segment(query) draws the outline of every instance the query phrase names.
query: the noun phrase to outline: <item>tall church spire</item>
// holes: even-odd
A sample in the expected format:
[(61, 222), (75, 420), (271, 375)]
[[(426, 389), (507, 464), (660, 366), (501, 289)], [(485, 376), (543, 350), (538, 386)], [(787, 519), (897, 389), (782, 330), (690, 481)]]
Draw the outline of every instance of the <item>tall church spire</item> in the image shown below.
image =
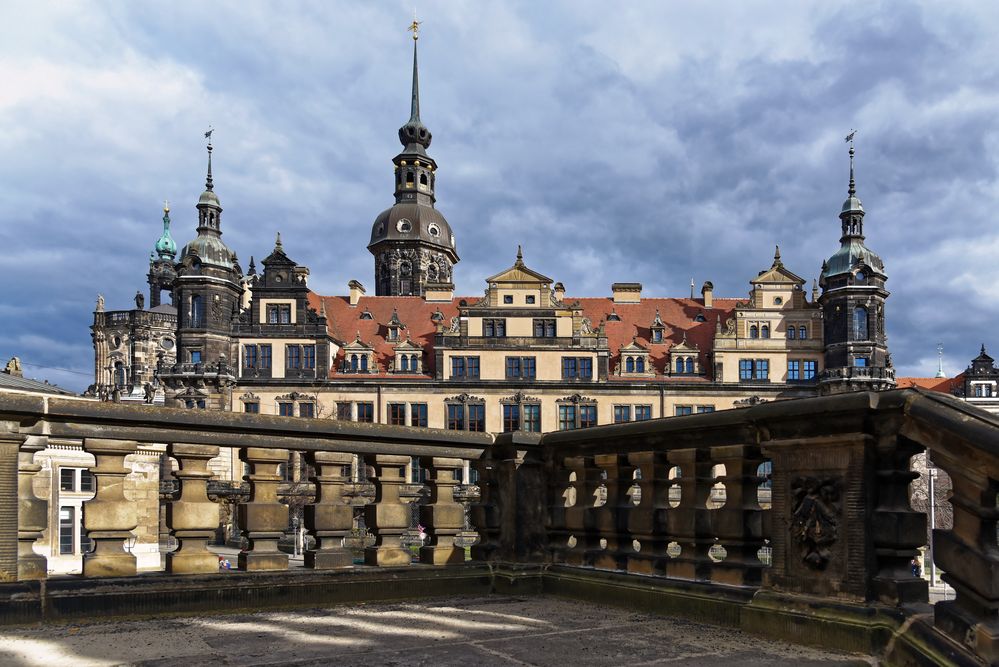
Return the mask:
[(850, 144), (849, 150), (850, 168), (849, 173), (848, 196), (844, 202), (841, 210), (840, 217), (842, 224), (842, 240), (853, 238), (863, 239), (863, 224), (864, 210), (861, 202), (856, 195), (855, 166), (855, 154), (854, 139), (856, 132), (852, 130), (845, 140)]
[(419, 37), (419, 22), (414, 20), (408, 29), (413, 32), (413, 66), (411, 100), (411, 115), (409, 121), (399, 129), (399, 138), (407, 153), (414, 153), (426, 157), (425, 149), (429, 147), (432, 139), (432, 134), (421, 121), (420, 116), (419, 85), (417, 45)]

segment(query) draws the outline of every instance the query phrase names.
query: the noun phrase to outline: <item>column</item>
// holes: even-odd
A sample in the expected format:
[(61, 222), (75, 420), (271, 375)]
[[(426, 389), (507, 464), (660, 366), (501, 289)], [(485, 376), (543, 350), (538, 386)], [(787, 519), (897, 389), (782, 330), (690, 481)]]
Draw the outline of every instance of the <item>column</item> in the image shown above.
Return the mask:
[[(598, 534), (598, 548), (592, 555), (593, 566), (604, 569), (626, 569), (628, 554), (633, 552), (632, 540), (627, 521), (629, 513), (634, 506), (627, 494), (630, 488), (634, 484), (633, 475), (634, 467), (629, 464), (626, 455), (608, 454), (594, 456), (594, 464), (605, 473), (605, 488), (606, 496), (604, 504), (591, 509), (592, 524)], [(600, 546), (601, 539), (605, 542), (604, 546)]]
[(40, 538), (48, 523), (48, 501), (36, 496), (33, 489), (34, 479), (42, 467), (34, 462), (35, 453), (44, 449), (48, 439), (44, 436), (28, 436), (20, 448), (18, 456), (18, 535), (17, 576), (18, 580), (43, 579), (47, 577), (47, 559), (33, 550), (34, 542)]
[(138, 444), (133, 441), (87, 438), (83, 442), (83, 450), (95, 456), (96, 465), (90, 469), (95, 478), (96, 496), (83, 504), (83, 526), (94, 545), (93, 551), (83, 555), (83, 576), (89, 577), (130, 576), (136, 574), (136, 561), (134, 556), (125, 550), (125, 541), (132, 536), (132, 531), (137, 525), (137, 515), (134, 504), (124, 496), (124, 482), (129, 470), (124, 466), (126, 456), (135, 452)]
[(250, 482), (250, 495), (248, 501), (239, 505), (238, 512), (242, 534), (248, 541), (248, 548), (238, 555), (238, 568), (250, 571), (285, 570), (288, 564), (288, 556), (278, 550), (278, 541), (287, 529), (289, 516), (289, 508), (277, 500), (278, 486), (282, 480), (278, 467), (289, 460), (289, 450), (250, 447), (240, 450), (240, 459), (250, 465), (250, 473), (243, 478)]
[(454, 488), (457, 484), (455, 471), (462, 468), (463, 460), (454, 458), (421, 457), (421, 465), (427, 470), (430, 493), (428, 504), (420, 507), (420, 522), (427, 528), (429, 535), (427, 544), (420, 548), (420, 562), (438, 565), (460, 564), (465, 562), (464, 549), (455, 545), (455, 539), (463, 527), (464, 521), (464, 508), (454, 500)]
[(667, 514), (669, 510), (668, 495), (669, 481), (666, 477), (667, 466), (665, 452), (648, 451), (627, 454), (629, 463), (640, 471), (640, 477), (637, 481), (639, 488), (639, 503), (628, 510), (627, 524), (632, 538), (640, 542), (641, 550), (628, 556), (627, 568), (629, 572), (645, 574), (664, 574), (665, 563), (667, 556), (666, 550), (669, 540), (667, 529)]
[(673, 482), (679, 484), (681, 495), (679, 506), (670, 509), (667, 515), (669, 533), (682, 549), (677, 557), (669, 559), (666, 563), (667, 577), (691, 580), (707, 580), (710, 576), (712, 562), (709, 551), (714, 542), (709, 526), (707, 502), (714, 481), (711, 477), (712, 464), (706, 451), (698, 449), (680, 449), (667, 452), (668, 464), (680, 467), (680, 477)]
[(411, 552), (401, 547), (401, 538), (409, 523), (409, 507), (400, 501), (400, 488), (405, 481), (403, 475), (404, 467), (411, 457), (396, 455), (375, 455), (369, 454), (364, 456), (365, 463), (374, 468), (375, 473), (372, 480), (375, 490), (375, 499), (365, 507), (365, 521), (368, 529), (376, 537), (375, 546), (365, 548), (365, 563), (369, 565), (386, 566), (407, 565), (411, 564)]
[(762, 479), (757, 471), (763, 460), (759, 447), (744, 445), (711, 447), (711, 457), (714, 463), (724, 465), (726, 474), (717, 479), (725, 485), (726, 500), (723, 506), (710, 512), (713, 531), (727, 555), (723, 561), (713, 564), (711, 580), (718, 583), (737, 585), (759, 585), (762, 581), (762, 564), (757, 554), (764, 544), (763, 525), (763, 511), (758, 502), (758, 489)]
[(207, 549), (208, 542), (213, 538), (219, 522), (219, 506), (207, 498), (207, 482), (213, 476), (208, 467), (208, 462), (219, 454), (219, 448), (215, 446), (187, 444), (170, 444), (166, 453), (177, 460), (179, 469), (173, 473), (180, 483), (179, 499), (166, 504), (166, 522), (170, 533), (177, 541), (178, 545), (175, 551), (166, 554), (166, 572), (177, 574), (211, 573), (218, 572), (218, 556)]
[(345, 504), (343, 496), (343, 485), (350, 478), (344, 474), (344, 467), (349, 467), (357, 455), (334, 452), (310, 452), (305, 454), (308, 463), (314, 467), (315, 475), (312, 479), (316, 486), (315, 503), (304, 507), (305, 526), (316, 541), (315, 548), (306, 550), (304, 556), (305, 566), (314, 569), (330, 569), (352, 567), (353, 561), (350, 552), (343, 547), (343, 539), (351, 531), (353, 514), (351, 505)]

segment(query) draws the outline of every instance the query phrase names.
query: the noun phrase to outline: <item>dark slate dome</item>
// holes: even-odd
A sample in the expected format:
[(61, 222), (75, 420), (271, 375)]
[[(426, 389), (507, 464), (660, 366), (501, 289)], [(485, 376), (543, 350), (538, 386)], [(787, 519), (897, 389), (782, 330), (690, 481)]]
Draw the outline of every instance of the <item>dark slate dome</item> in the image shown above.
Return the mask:
[(449, 224), (441, 213), (433, 207), (412, 203), (398, 203), (378, 215), (373, 223), (369, 248), (384, 241), (422, 241), (456, 253), (453, 233)]

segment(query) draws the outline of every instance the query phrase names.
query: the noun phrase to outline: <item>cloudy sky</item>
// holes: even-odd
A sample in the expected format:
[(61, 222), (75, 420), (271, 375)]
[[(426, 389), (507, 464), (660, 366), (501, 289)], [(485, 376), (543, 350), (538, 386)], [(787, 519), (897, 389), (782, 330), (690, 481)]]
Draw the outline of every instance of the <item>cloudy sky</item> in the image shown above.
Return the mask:
[[(933, 375), (941, 341), (948, 373), (961, 371), (983, 342), (999, 351), (999, 190), (996, 172), (999, 141), (999, 4), (983, 2), (484, 2), (421, 2), (417, 6), (423, 26), (420, 44), (422, 117), (435, 136), (430, 152), (439, 163), (438, 206), (454, 227), (462, 260), (454, 275), (460, 294), (481, 294), (484, 277), (510, 265), (520, 242), (529, 265), (565, 283), (570, 296), (608, 295), (612, 281), (640, 281), (647, 295), (684, 296), (693, 281), (713, 280), (718, 296), (744, 296), (751, 276), (769, 266), (777, 243), (787, 267), (810, 280), (839, 245), (839, 208), (846, 193), (848, 162), (844, 134), (857, 128), (858, 188), (866, 209), (867, 244), (884, 257), (889, 275), (888, 332), (896, 365), (902, 375)], [(279, 230), (290, 257), (312, 269), (311, 287), (322, 294), (344, 294), (349, 279), (360, 279), (373, 294), (373, 260), (365, 248), (374, 216), (392, 203), (391, 157), (400, 150), (395, 131), (408, 117), (413, 2), (169, 2), (42, 3), (1, 1), (0, 15), (0, 359), (19, 354), (28, 374), (81, 390), (93, 380), (89, 328), (96, 294), (104, 293), (109, 309), (125, 309), (145, 282), (149, 253), (159, 233), (162, 201), (169, 198), (178, 245), (193, 237), (205, 166), (204, 129), (215, 126), (215, 188), (222, 201), (224, 238), (245, 263), (268, 253)]]

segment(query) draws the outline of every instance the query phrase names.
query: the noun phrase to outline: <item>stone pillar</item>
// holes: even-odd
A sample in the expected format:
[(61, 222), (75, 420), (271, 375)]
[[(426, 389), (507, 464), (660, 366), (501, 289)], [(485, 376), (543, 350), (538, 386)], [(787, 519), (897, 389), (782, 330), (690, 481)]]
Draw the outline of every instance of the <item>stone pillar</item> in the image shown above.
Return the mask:
[(248, 501), (239, 505), (238, 514), (242, 534), (248, 541), (248, 547), (238, 555), (238, 568), (249, 571), (286, 570), (288, 565), (288, 556), (278, 550), (278, 542), (288, 526), (289, 508), (277, 500), (278, 486), (282, 480), (279, 470), (280, 465), (289, 462), (289, 450), (250, 447), (240, 450), (240, 459), (250, 465), (250, 473), (243, 478), (250, 483), (250, 495)]
[(451, 458), (423, 457), (420, 464), (427, 470), (430, 495), (427, 504), (420, 507), (420, 522), (425, 525), (429, 534), (428, 543), (420, 549), (420, 562), (438, 565), (460, 564), (465, 562), (464, 548), (456, 547), (454, 543), (464, 524), (464, 508), (454, 500), (454, 488), (457, 484), (455, 471), (461, 469), (464, 463), (461, 459)]
[(667, 533), (668, 492), (669, 482), (666, 476), (667, 465), (665, 452), (634, 452), (628, 455), (629, 463), (640, 471), (640, 478), (637, 482), (640, 496), (639, 503), (628, 510), (628, 529), (633, 539), (640, 542), (641, 550), (628, 556), (627, 568), (629, 572), (644, 574), (664, 574), (667, 555), (666, 550), (668, 542)]
[(166, 571), (175, 574), (213, 573), (218, 572), (218, 556), (207, 549), (208, 542), (213, 538), (219, 522), (219, 510), (217, 504), (209, 500), (207, 494), (207, 482), (213, 475), (208, 469), (208, 461), (218, 455), (220, 449), (215, 446), (187, 444), (170, 444), (166, 453), (178, 461), (179, 469), (173, 473), (180, 483), (179, 499), (166, 505), (166, 520), (170, 533), (178, 542), (177, 550), (166, 554)]
[(680, 476), (672, 482), (679, 484), (681, 492), (680, 505), (667, 511), (668, 534), (680, 545), (681, 554), (666, 561), (666, 574), (672, 578), (694, 580), (709, 580), (713, 562), (710, 557), (709, 552), (714, 543), (713, 535), (710, 530), (707, 503), (714, 481), (711, 477), (712, 464), (706, 450), (692, 448), (672, 450), (667, 453), (667, 459), (670, 465), (680, 467)]
[(762, 480), (757, 470), (764, 460), (758, 447), (745, 445), (716, 446), (710, 449), (712, 462), (725, 466), (725, 475), (717, 480), (725, 485), (726, 498), (724, 506), (710, 512), (712, 530), (727, 554), (724, 560), (713, 565), (710, 580), (718, 583), (736, 585), (759, 585), (762, 581), (763, 565), (757, 554), (764, 544), (763, 529), (763, 512), (758, 501), (758, 489)]
[(574, 504), (566, 507), (564, 513), (565, 529), (570, 535), (568, 548), (565, 554), (565, 562), (572, 565), (592, 565), (592, 558), (600, 549), (600, 534), (592, 525), (593, 511), (597, 501), (598, 490), (601, 485), (601, 470), (594, 465), (593, 456), (574, 456), (564, 458), (565, 467), (575, 476), (570, 478), (571, 485), (568, 491), (567, 502), (574, 500)]
[(352, 529), (353, 509), (343, 499), (343, 485), (350, 478), (343, 474), (345, 467), (351, 467), (354, 455), (334, 452), (310, 452), (305, 454), (307, 462), (315, 468), (315, 475), (312, 479), (316, 486), (315, 503), (304, 507), (304, 525), (317, 542), (315, 548), (306, 550), (304, 556), (305, 567), (316, 569), (330, 569), (352, 567), (353, 561), (350, 552), (343, 547), (343, 539)]
[(396, 455), (377, 455), (369, 454), (364, 456), (365, 463), (374, 468), (375, 473), (372, 481), (375, 488), (375, 499), (364, 508), (366, 526), (375, 536), (375, 545), (365, 549), (365, 561), (367, 565), (386, 566), (411, 565), (411, 556), (409, 551), (401, 547), (401, 538), (404, 532), (408, 528), (410, 507), (400, 501), (400, 488), (405, 481), (403, 476), (404, 468), (411, 457)]
[(473, 560), (488, 561), (496, 559), (500, 545), (500, 534), (501, 528), (498, 485), (499, 463), (494, 457), (494, 446), (487, 448), (480, 459), (475, 461), (474, 465), (479, 475), (479, 500), (472, 505), (470, 513), (473, 526), (480, 538), (470, 549)]
[(628, 515), (634, 506), (631, 501), (628, 491), (634, 483), (633, 476), (634, 467), (630, 465), (625, 455), (613, 454), (594, 455), (594, 464), (604, 472), (606, 495), (604, 505), (591, 509), (592, 524), (605, 545), (594, 551), (590, 558), (594, 566), (603, 569), (624, 570), (627, 566), (628, 554), (633, 552), (632, 540), (628, 527)]
[(41, 537), (48, 523), (48, 501), (36, 496), (33, 489), (33, 481), (42, 467), (34, 462), (35, 453), (44, 449), (47, 444), (47, 438), (43, 436), (28, 436), (20, 448), (18, 459), (18, 542), (17, 575), (18, 580), (43, 579), (47, 577), (47, 559), (33, 551), (34, 542)]
[(95, 478), (96, 493), (94, 498), (83, 503), (83, 526), (94, 545), (93, 551), (83, 555), (83, 576), (88, 577), (131, 576), (136, 573), (136, 557), (124, 549), (124, 542), (130, 537), (137, 524), (136, 506), (124, 496), (124, 483), (129, 471), (124, 464), (125, 457), (136, 452), (137, 443), (133, 441), (87, 438), (83, 442), (83, 450), (95, 456), (96, 464), (91, 470)]

